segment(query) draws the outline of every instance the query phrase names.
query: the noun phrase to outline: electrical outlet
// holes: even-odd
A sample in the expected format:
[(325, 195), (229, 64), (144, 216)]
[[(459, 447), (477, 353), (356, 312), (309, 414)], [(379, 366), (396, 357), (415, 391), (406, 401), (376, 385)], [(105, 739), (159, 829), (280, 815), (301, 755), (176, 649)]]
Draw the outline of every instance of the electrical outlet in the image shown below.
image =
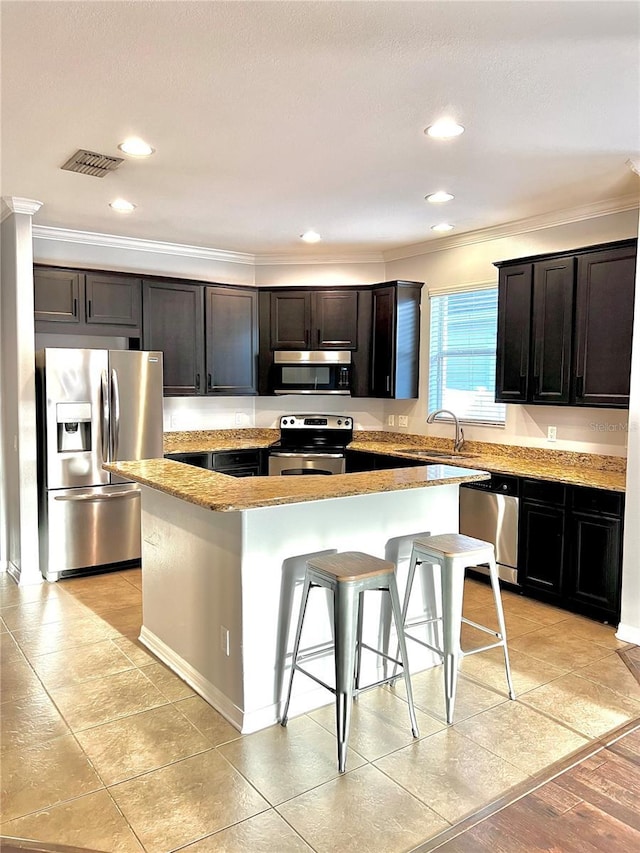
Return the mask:
[(399, 415), (401, 416), (398, 416), (398, 425), (401, 427), (408, 427), (408, 416), (403, 415)]
[(395, 426), (395, 416), (393, 415), (388, 415), (387, 418), (387, 425), (390, 426)]
[(221, 651), (222, 650), (226, 656), (230, 656), (230, 634), (229, 630), (225, 627), (221, 625), (220, 640)]
[(548, 428), (547, 437), (548, 441), (553, 442), (557, 441), (556, 440), (557, 434), (557, 430), (556, 426), (549, 426)]

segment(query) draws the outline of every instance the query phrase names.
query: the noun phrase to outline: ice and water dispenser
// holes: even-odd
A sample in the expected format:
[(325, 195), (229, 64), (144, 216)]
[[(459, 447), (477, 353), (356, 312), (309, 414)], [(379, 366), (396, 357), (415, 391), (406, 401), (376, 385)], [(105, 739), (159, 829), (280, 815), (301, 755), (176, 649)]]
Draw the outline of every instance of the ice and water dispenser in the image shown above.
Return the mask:
[(88, 402), (74, 402), (72, 403), (57, 403), (56, 408), (57, 436), (57, 449), (59, 453), (92, 451), (91, 428), (92, 405)]

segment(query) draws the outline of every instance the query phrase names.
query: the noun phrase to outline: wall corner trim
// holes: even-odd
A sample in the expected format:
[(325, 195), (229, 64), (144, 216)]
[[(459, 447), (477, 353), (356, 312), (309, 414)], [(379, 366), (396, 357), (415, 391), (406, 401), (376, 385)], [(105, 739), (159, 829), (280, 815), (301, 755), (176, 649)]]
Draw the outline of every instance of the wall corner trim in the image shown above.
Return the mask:
[(33, 216), (41, 208), (43, 203), (37, 200), (18, 197), (2, 197), (2, 221), (9, 215), (13, 213), (27, 214)]

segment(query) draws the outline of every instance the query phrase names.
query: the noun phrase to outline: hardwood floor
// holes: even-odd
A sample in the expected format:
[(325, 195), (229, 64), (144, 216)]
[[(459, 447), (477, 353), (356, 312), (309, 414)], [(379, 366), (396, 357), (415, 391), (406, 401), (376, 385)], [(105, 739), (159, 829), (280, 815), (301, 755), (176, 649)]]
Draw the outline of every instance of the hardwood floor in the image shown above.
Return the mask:
[[(626, 725), (606, 738), (601, 745), (588, 747), (584, 758), (563, 771), (560, 765), (555, 769), (560, 773), (549, 781), (501, 808), (499, 803), (476, 815), (417, 849), (414, 853), (425, 853), (436, 850), (440, 853), (551, 853), (629, 853), (640, 850), (640, 720)], [(618, 652), (636, 678), (640, 683), (640, 649), (635, 648)]]

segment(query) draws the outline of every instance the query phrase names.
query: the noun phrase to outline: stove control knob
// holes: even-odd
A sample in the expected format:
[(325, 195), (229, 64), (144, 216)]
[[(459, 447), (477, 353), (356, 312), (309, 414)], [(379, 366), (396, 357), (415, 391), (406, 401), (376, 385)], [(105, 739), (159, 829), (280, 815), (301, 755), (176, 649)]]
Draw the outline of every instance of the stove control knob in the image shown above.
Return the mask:
[(345, 426), (347, 426), (347, 427), (351, 425), (351, 419), (347, 418), (346, 420), (345, 418)]
[(340, 419), (337, 420), (337, 425), (340, 426), (342, 425), (342, 420)]

